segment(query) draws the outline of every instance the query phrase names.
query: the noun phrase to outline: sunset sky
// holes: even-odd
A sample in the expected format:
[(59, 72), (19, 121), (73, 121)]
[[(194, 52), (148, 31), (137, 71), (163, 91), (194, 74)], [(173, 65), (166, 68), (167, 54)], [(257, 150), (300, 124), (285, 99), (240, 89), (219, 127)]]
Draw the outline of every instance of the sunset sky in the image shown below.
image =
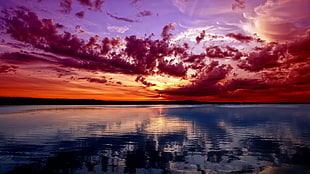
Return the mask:
[(310, 102), (310, 0), (144, 0), (8, 0), (0, 2), (0, 96), (113, 100), (188, 100), (238, 102)]

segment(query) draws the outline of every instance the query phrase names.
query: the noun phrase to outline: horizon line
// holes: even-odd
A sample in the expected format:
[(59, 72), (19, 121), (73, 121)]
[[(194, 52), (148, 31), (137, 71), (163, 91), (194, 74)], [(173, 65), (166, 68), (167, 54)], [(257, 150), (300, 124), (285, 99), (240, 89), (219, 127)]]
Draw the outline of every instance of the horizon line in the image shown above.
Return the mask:
[(109, 100), (87, 99), (80, 99), (58, 98), (45, 98), (23, 97), (0, 97), (1, 101), (0, 100), (0, 105), (55, 105), (68, 105), (73, 104), (71, 105), (79, 104), (84, 105), (88, 104), (111, 105), (124, 105), (126, 104), (131, 105), (154, 104), (310, 104), (310, 103), (302, 102), (271, 102), (239, 101), (212, 101), (186, 100), (144, 100), (146, 101), (140, 100)]

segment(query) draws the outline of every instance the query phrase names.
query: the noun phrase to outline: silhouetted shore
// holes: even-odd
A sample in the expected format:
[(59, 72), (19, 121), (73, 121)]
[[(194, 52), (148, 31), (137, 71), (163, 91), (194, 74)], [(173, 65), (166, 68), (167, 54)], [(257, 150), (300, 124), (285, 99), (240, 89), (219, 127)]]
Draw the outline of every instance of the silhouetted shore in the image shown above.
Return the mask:
[[(36, 98), (14, 97), (0, 97), (0, 105), (146, 105), (167, 104), (188, 104), (192, 105), (201, 104), (262, 104), (258, 102), (205, 102), (189, 100), (177, 101), (106, 101), (102, 100), (84, 99), (52, 99)], [(293, 104), (295, 103), (281, 102), (283, 103), (278, 103), (281, 104)], [(272, 104), (276, 104), (274, 103), (269, 103)]]

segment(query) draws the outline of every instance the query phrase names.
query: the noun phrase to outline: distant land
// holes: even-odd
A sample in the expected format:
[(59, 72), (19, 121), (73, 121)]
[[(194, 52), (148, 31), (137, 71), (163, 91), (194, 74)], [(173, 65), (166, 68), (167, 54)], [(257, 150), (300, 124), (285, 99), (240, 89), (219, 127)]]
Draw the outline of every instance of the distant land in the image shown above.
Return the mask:
[[(37, 98), (15, 97), (0, 97), (0, 105), (150, 105), (163, 104), (167, 105), (172, 104), (184, 104), (184, 105), (188, 104), (192, 105), (201, 104), (263, 104), (265, 103), (253, 102), (206, 102), (190, 100), (174, 101), (107, 101), (103, 100), (85, 99), (61, 99), (41, 98)], [(282, 102), (280, 103), (267, 103), (270, 104), (294, 104), (296, 103)]]

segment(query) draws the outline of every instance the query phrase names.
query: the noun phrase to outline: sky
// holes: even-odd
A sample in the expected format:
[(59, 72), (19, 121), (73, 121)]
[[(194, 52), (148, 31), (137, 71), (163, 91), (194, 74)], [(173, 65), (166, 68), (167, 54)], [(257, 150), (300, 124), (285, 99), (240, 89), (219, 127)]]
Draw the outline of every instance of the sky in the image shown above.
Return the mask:
[(146, 100), (194, 100), (214, 102), (310, 102), (310, 0), (158, 0), (154, 1), (150, 0), (7, 0), (0, 3), (0, 96), (13, 97), (66, 98), (74, 99), (127, 100), (139, 101)]

